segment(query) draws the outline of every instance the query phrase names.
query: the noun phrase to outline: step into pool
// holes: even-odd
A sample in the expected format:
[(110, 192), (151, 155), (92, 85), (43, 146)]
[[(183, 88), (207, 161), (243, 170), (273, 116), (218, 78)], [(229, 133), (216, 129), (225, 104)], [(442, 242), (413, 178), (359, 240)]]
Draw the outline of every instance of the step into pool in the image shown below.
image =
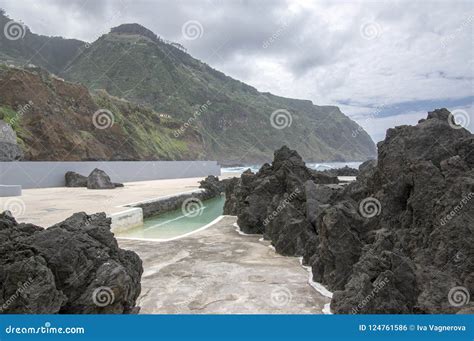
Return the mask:
[(185, 215), (181, 209), (174, 210), (154, 217), (146, 218), (143, 225), (116, 234), (117, 237), (129, 238), (152, 239), (170, 239), (178, 237), (194, 231), (208, 224), (223, 214), (223, 210), (225, 198), (223, 195), (218, 197), (204, 201), (195, 207), (195, 210), (190, 214)]

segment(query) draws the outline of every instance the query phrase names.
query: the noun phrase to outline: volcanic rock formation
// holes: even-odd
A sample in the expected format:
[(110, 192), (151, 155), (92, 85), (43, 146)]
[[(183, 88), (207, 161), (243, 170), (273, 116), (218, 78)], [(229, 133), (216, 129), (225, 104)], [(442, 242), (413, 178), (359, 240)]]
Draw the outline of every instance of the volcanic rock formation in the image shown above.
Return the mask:
[(402, 126), (387, 130), (386, 139), (378, 144), (378, 161), (368, 161), (360, 166), (357, 180), (346, 186), (321, 184), (305, 166), (298, 154), (284, 147), (276, 152), (272, 165), (264, 165), (257, 174), (246, 172), (226, 188), (226, 214), (237, 214), (239, 227), (246, 233), (262, 233), (266, 239), (270, 239), (278, 252), (284, 255), (303, 256), (303, 263), (311, 266), (314, 280), (323, 284), (334, 292), (331, 308), (335, 313), (451, 313), (473, 311), (473, 302), (469, 303), (469, 295), (474, 292), (474, 235), (473, 231), (474, 211), (474, 136), (468, 131), (455, 125), (448, 110), (440, 109), (429, 113), (426, 120), (422, 120), (415, 126)]
[(65, 175), (65, 186), (68, 187), (87, 187), (87, 177), (72, 171), (68, 171)]
[(105, 171), (96, 168), (89, 174), (88, 178), (75, 172), (71, 171), (66, 172), (65, 177), (65, 187), (86, 187), (89, 189), (111, 189), (125, 186), (121, 183), (116, 183), (112, 182), (110, 178)]
[(77, 213), (64, 221), (46, 229), (30, 224), (18, 223), (5, 211), (0, 217), (0, 313), (37, 313), (44, 314), (67, 313), (137, 313), (136, 301), (141, 291), (140, 279), (143, 271), (141, 259), (133, 252), (119, 248), (116, 240), (110, 230), (111, 220), (102, 213), (91, 215)]

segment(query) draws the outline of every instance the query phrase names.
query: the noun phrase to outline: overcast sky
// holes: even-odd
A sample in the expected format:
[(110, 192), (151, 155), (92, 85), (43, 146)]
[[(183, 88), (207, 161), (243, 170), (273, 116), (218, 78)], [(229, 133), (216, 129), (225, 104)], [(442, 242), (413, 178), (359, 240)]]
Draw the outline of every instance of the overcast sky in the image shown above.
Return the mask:
[(11, 18), (25, 22), (34, 33), (92, 41), (119, 24), (134, 22), (141, 24), (165, 39), (181, 43), (190, 53), (213, 67), (262, 91), (268, 91), (278, 95), (311, 100), (317, 105), (338, 105), (343, 111), (366, 129), (375, 141), (383, 139), (387, 128), (403, 124), (414, 124), (430, 110), (441, 107), (456, 111), (460, 122), (469, 122), (469, 129), (474, 132), (474, 61), (474, 1), (370, 1), (196, 0), (192, 1), (82, 0), (56, 0), (36, 1), (1, 0), (0, 5)]

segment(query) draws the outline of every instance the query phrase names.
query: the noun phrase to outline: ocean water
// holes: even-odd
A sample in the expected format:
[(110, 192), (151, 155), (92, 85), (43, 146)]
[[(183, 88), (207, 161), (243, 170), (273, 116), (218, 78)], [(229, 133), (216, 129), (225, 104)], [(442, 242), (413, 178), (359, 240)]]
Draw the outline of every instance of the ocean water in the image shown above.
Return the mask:
[[(326, 162), (324, 163), (306, 163), (307, 167), (315, 170), (322, 171), (329, 169), (333, 169), (342, 168), (346, 166), (357, 169), (363, 162)], [(222, 167), (221, 170), (222, 173), (234, 173), (239, 174), (250, 168), (254, 173), (260, 169), (261, 165), (244, 165), (246, 166), (234, 167)]]

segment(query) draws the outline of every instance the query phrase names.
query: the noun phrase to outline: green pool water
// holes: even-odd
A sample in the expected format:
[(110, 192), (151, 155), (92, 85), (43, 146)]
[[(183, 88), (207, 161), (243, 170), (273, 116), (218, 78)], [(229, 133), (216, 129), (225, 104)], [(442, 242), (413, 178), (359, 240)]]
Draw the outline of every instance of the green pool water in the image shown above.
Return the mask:
[(202, 206), (191, 214), (184, 215), (181, 209), (174, 210), (157, 216), (145, 219), (143, 225), (117, 234), (118, 237), (153, 239), (168, 239), (177, 237), (196, 230), (208, 224), (224, 213), (223, 209), (225, 198), (224, 195), (211, 199), (202, 202)]

